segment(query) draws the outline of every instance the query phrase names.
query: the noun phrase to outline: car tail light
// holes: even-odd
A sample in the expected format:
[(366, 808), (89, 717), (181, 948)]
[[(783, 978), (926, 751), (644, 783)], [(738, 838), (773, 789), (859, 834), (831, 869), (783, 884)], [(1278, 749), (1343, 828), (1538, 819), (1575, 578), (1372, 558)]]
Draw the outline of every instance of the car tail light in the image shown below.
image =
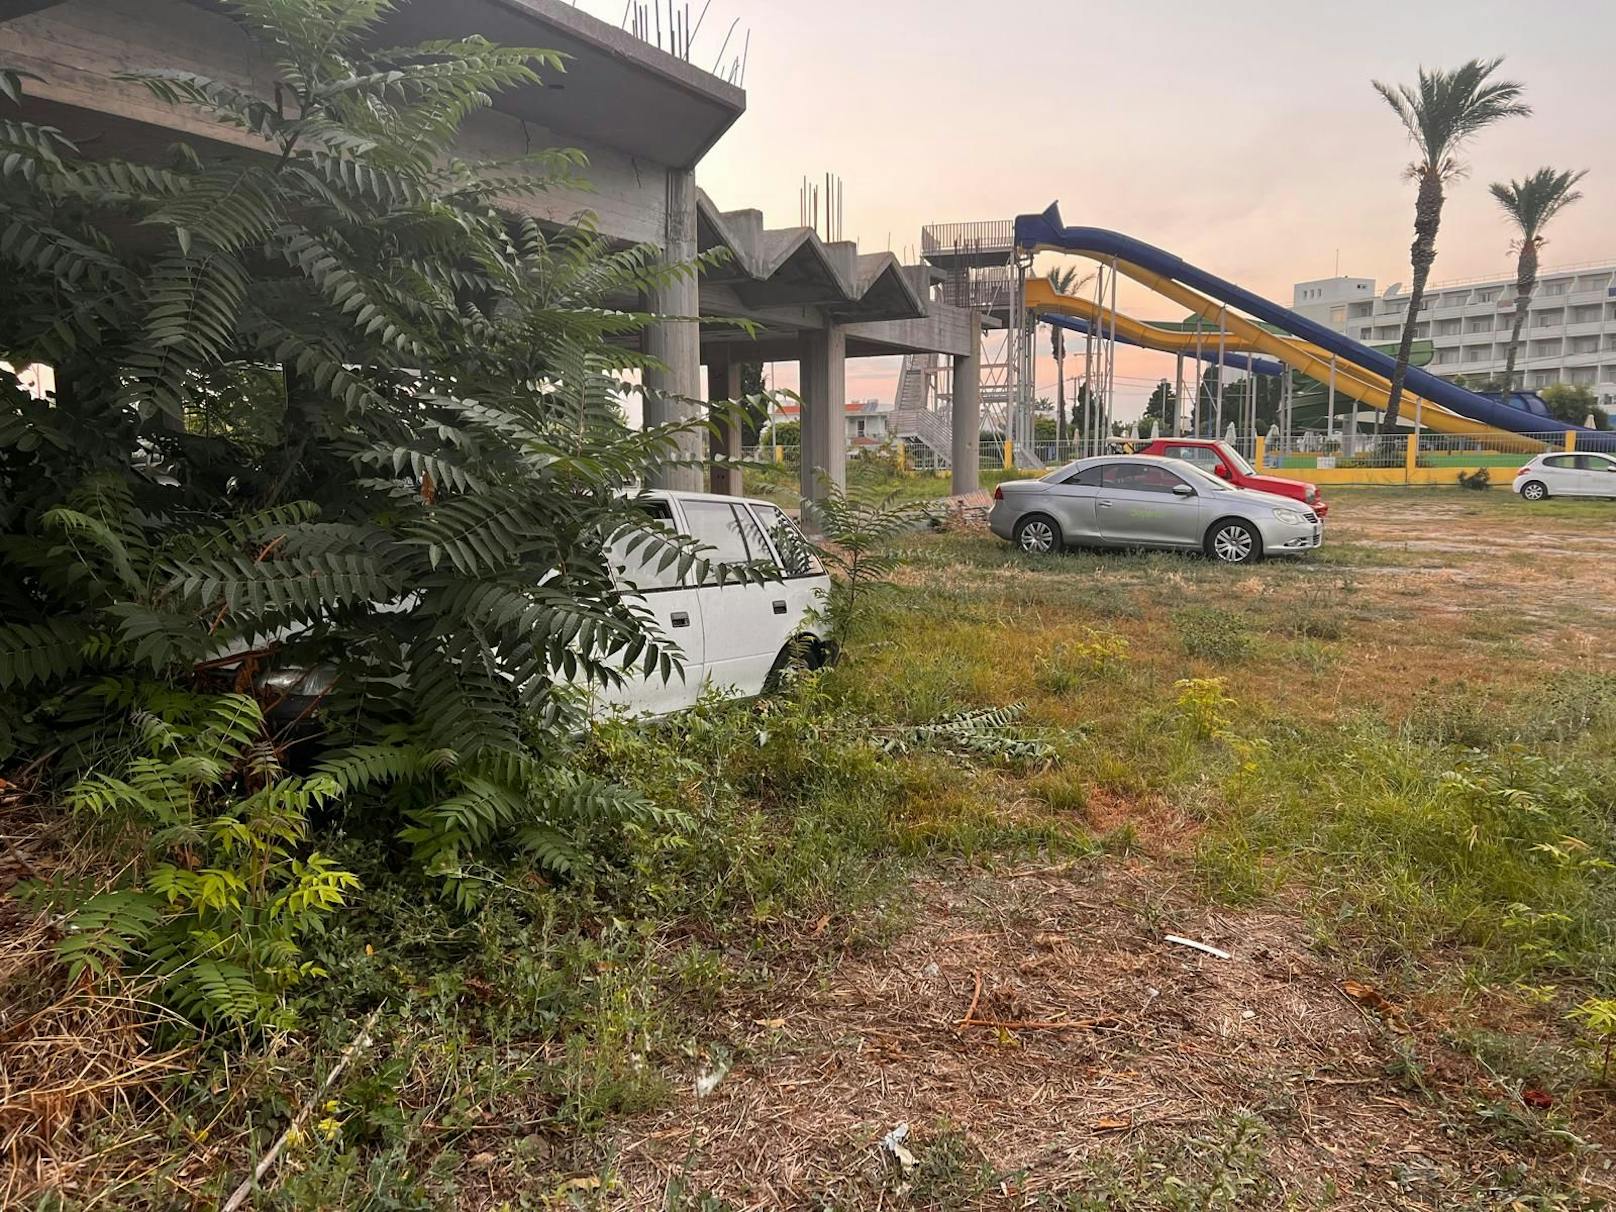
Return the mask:
[(1517, 476), (1525, 475), (1532, 471), (1532, 466), (1528, 465), (1521, 468), (1516, 472)]
[(1002, 501), (1004, 497), (1002, 486), (996, 486), (993, 493), (993, 500), (998, 501)]

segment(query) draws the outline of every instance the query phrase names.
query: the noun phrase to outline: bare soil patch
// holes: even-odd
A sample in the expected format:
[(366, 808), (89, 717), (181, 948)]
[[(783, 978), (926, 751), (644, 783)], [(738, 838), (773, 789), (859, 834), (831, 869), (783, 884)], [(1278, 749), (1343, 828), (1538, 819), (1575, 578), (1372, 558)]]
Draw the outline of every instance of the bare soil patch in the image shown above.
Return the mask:
[[(1599, 1182), (1568, 1158), (1540, 1158), (1464, 1132), (1463, 1120), (1473, 1107), (1498, 1105), (1533, 1114), (1469, 1062), (1426, 1038), (1413, 1014), (1331, 970), (1308, 950), (1296, 917), (1286, 912), (1233, 912), (1199, 907), (1168, 866), (1144, 861), (989, 873), (950, 871), (914, 883), (915, 925), (885, 950), (845, 956), (826, 974), (811, 965), (767, 996), (726, 1003), (716, 1026), (741, 1057), (705, 1098), (691, 1084), (666, 1111), (632, 1125), (617, 1142), (623, 1206), (651, 1207), (674, 1180), (747, 1209), (915, 1207), (902, 1167), (877, 1146), (896, 1125), (910, 1125), (909, 1147), (924, 1168), (928, 1150), (962, 1136), (993, 1177), (956, 1207), (1018, 1208), (1079, 1193), (1108, 1162), (1206, 1133), (1248, 1111), (1268, 1123), (1261, 1163), (1274, 1183), (1304, 1207), (1444, 1206), (1444, 1198), (1518, 1166), (1552, 1166), (1593, 1189)], [(1426, 1093), (1397, 1077), (1402, 1055), (1421, 1054)], [(1226, 961), (1165, 940), (1177, 933), (1228, 951)]]

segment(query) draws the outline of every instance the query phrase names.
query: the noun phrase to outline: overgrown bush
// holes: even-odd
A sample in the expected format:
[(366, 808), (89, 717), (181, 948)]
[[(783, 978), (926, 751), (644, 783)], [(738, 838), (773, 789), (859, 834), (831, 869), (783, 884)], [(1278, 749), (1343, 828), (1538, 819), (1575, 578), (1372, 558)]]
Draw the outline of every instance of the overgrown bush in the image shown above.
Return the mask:
[(1254, 641), (1245, 618), (1233, 611), (1213, 606), (1191, 606), (1175, 611), (1173, 623), (1184, 651), (1187, 656), (1216, 661), (1233, 661), (1247, 658), (1253, 650)]
[[(476, 863), (520, 850), (562, 875), (579, 863), (569, 821), (656, 821), (645, 800), (556, 763), (572, 712), (563, 684), (675, 670), (679, 655), (611, 578), (607, 540), (655, 546), (665, 562), (695, 563), (699, 555), (635, 509), (633, 485), (676, 453), (678, 428), (630, 431), (619, 408), (624, 371), (649, 364), (622, 344), (649, 321), (633, 301), (693, 265), (663, 265), (652, 247), (614, 249), (587, 228), (557, 235), (510, 211), (580, 168), (578, 153), (546, 150), (512, 163), (469, 163), (456, 153), (460, 123), (502, 89), (531, 85), (562, 64), (552, 51), (498, 48), (479, 38), (387, 50), (370, 49), (386, 0), (232, 0), (223, 7), (275, 64), (272, 97), (175, 70), (130, 74), (161, 100), (255, 135), (262, 150), (202, 155), (182, 144), (162, 164), (87, 158), (60, 132), (12, 119), (0, 125), (0, 359), (54, 368), (54, 391), (36, 400), (12, 370), (0, 370), (0, 759), (71, 811), (118, 825), (130, 860), (110, 886), (42, 892), (72, 907), (67, 954), (188, 974), (164, 986), (176, 1005), (205, 1020), (280, 1022), (280, 991), (302, 972), (299, 938), (353, 883), (307, 847), (310, 816), (347, 817), (402, 841), (411, 860), (472, 901)], [(28, 78), (0, 71), (0, 105), (19, 100)], [(308, 741), (312, 717), (326, 737), (323, 753)]]

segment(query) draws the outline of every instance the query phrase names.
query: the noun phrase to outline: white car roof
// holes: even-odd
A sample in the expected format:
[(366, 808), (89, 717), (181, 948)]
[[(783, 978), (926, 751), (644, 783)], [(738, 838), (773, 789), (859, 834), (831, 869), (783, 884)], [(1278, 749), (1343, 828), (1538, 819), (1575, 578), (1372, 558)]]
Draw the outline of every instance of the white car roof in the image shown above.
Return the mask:
[(662, 489), (648, 489), (643, 495), (656, 499), (686, 501), (701, 501), (731, 503), (742, 503), (753, 506), (780, 508), (775, 502), (760, 498), (750, 498), (721, 494)]

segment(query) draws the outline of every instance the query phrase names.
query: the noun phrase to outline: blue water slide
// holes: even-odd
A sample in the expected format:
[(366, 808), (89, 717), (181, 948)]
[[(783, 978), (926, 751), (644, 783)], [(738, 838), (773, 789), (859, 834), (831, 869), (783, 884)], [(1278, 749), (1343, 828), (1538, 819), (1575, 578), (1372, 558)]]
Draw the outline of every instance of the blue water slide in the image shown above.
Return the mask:
[[(1363, 369), (1390, 379), (1396, 366), (1392, 358), (1190, 264), (1164, 250), (1107, 229), (1063, 226), (1057, 204), (1041, 214), (1020, 215), (1016, 221), (1016, 243), (1024, 252), (1046, 249), (1079, 253), (1099, 259), (1118, 258), (1167, 277), (1265, 323), (1272, 324)], [(1471, 420), (1513, 433), (1541, 434), (1573, 432), (1594, 436), (1598, 431), (1566, 423), (1459, 387), (1417, 368), (1409, 367), (1404, 381), (1408, 390)], [(1597, 434), (1584, 448), (1604, 447), (1612, 442), (1610, 434)]]
[[(1282, 376), (1287, 368), (1277, 360), (1225, 352), (1221, 364), (1230, 369), (1245, 371), (1265, 376)], [(1062, 329), (1086, 335), (1091, 330), (1088, 322), (1081, 318), (1055, 315), (1041, 315), (1040, 321)], [(1202, 351), (1200, 360), (1211, 363), (1218, 362), (1216, 346)], [(1123, 335), (1117, 335), (1118, 344), (1126, 344), (1147, 348), (1143, 343), (1134, 341)], [(1192, 359), (1196, 357), (1194, 351), (1186, 350), (1185, 356)], [(1103, 331), (1095, 335), (1105, 336)], [(1103, 321), (1099, 327), (1103, 330)]]

